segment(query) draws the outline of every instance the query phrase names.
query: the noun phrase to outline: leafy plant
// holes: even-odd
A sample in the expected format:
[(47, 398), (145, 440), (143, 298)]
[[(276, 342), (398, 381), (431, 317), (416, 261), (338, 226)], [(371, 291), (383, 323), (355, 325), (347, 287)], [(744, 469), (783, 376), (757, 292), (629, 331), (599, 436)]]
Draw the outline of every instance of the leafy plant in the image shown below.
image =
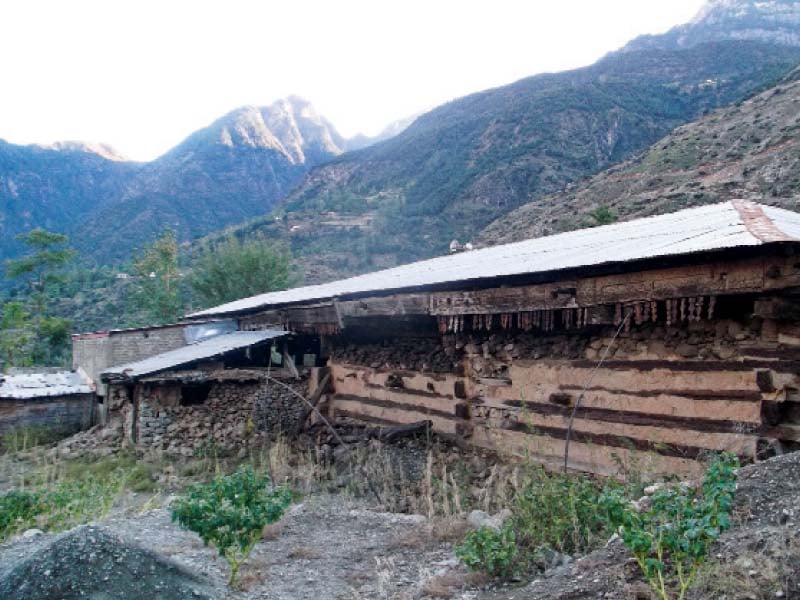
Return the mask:
[(585, 476), (550, 473), (540, 466), (534, 466), (530, 472), (530, 481), (517, 493), (512, 521), (522, 547), (532, 556), (541, 548), (548, 548), (567, 553), (589, 550), (595, 544), (607, 539), (608, 523), (604, 516), (597, 509), (602, 491), (595, 481)]
[(186, 495), (175, 501), (171, 506), (172, 518), (185, 528), (197, 533), (206, 545), (211, 544), (216, 547), (219, 553), (230, 565), (231, 573), (228, 584), (233, 585), (241, 564), (245, 561), (262, 535), (264, 527), (279, 520), (291, 502), (291, 492), (285, 487), (272, 488), (270, 479), (256, 474), (250, 466), (241, 468), (230, 475), (218, 477), (206, 484), (198, 484), (190, 488)]
[(461, 562), (471, 570), (484, 572), (494, 577), (506, 578), (513, 573), (517, 551), (516, 535), (512, 526), (508, 523), (500, 530), (488, 527), (482, 527), (467, 534), (462, 543), (455, 548), (455, 553)]
[(738, 460), (733, 454), (725, 453), (714, 459), (706, 474), (701, 493), (692, 488), (682, 485), (660, 489), (652, 497), (651, 510), (638, 512), (620, 489), (606, 491), (600, 502), (611, 523), (618, 527), (623, 542), (633, 555), (646, 579), (662, 600), (669, 600), (668, 582), (671, 572), (678, 580), (678, 600), (683, 599), (705, 559), (713, 542), (731, 525), (730, 517), (737, 476)]
[(179, 285), (180, 274), (179, 269), (179, 248), (175, 232), (167, 228), (159, 238), (146, 247), (133, 263), (137, 283), (132, 295), (133, 309), (143, 311), (151, 321), (161, 324), (176, 321), (180, 316), (183, 308)]

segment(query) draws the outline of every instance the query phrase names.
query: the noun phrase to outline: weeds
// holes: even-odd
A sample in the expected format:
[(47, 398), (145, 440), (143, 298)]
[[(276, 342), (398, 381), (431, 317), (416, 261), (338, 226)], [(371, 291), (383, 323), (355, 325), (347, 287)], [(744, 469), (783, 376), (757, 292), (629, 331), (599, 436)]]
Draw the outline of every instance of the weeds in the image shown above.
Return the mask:
[(52, 443), (64, 437), (65, 433), (63, 428), (39, 425), (41, 426), (30, 426), (14, 428), (0, 435), (0, 453), (13, 454), (29, 451), (37, 447)]
[(56, 531), (67, 529), (90, 520), (105, 517), (124, 488), (124, 473), (116, 472), (102, 479), (91, 476), (78, 480), (64, 481), (45, 489), (37, 490), (14, 490), (0, 496), (0, 541), (27, 529), (35, 527), (45, 530)]
[(533, 556), (539, 549), (547, 548), (570, 554), (587, 551), (606, 541), (610, 534), (610, 524), (598, 508), (602, 490), (596, 481), (586, 476), (547, 472), (543, 467), (536, 465), (528, 467), (526, 475), (527, 482), (517, 495), (514, 504), (512, 521), (519, 538), (519, 543), (528, 556)]
[(513, 527), (508, 523), (499, 530), (488, 527), (482, 527), (467, 534), (463, 542), (455, 548), (455, 553), (461, 562), (471, 570), (484, 572), (491, 576), (504, 578), (512, 575), (517, 565), (516, 559), (518, 550), (516, 537)]

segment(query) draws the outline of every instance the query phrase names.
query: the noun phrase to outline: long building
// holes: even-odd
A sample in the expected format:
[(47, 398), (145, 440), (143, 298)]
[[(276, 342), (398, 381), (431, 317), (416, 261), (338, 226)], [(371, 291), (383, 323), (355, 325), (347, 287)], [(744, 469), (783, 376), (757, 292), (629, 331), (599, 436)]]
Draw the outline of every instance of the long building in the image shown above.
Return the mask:
[(241, 330), (281, 329), (318, 338), (320, 362), (331, 370), (333, 392), (327, 407), (332, 417), (390, 425), (430, 419), (436, 431), (482, 447), (532, 457), (555, 466), (563, 462), (566, 439), (570, 436), (569, 467), (609, 475), (628, 465), (658, 473), (694, 471), (705, 454), (726, 450), (751, 459), (792, 448), (800, 443), (800, 319), (797, 298), (800, 282), (800, 214), (746, 201), (731, 201), (679, 212), (445, 256), (333, 282), (254, 296), (190, 315), (189, 319), (236, 318)]

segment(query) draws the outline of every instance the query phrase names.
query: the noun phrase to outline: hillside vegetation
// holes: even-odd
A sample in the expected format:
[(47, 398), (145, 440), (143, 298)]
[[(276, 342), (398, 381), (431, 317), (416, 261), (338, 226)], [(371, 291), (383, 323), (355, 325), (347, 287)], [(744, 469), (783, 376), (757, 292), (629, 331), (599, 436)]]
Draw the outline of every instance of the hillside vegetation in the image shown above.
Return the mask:
[(303, 261), (307, 281), (317, 281), (444, 253), (452, 239), (469, 240), (490, 222), (532, 199), (562, 191), (565, 186), (637, 153), (682, 124), (715, 107), (733, 102), (783, 75), (800, 57), (799, 49), (752, 42), (720, 42), (677, 50), (649, 50), (615, 53), (589, 67), (562, 73), (540, 75), (451, 102), (422, 116), (397, 137), (358, 152), (345, 154), (312, 171), (302, 184), (279, 205), (280, 212), (242, 226), (235, 231), (243, 237), (255, 233), (290, 239), (294, 254)]
[(23, 249), (15, 237), (38, 226), (68, 234), (84, 260), (107, 264), (127, 260), (133, 250), (141, 248), (168, 227), (174, 228), (182, 242), (266, 212), (314, 166), (344, 152), (348, 143), (308, 102), (292, 96), (266, 107), (242, 107), (196, 132), (166, 154), (146, 164), (127, 161), (106, 147), (75, 143), (59, 144), (50, 147), (13, 145), (0, 141), (0, 260), (18, 255)]
[(744, 198), (793, 210), (800, 208), (800, 68), (796, 68), (777, 85), (747, 100), (716, 111), (696, 121), (680, 127), (637, 157), (605, 171), (563, 193), (548, 196), (527, 204), (491, 224), (480, 236), (481, 243), (496, 244), (578, 228), (592, 222), (591, 214), (601, 208), (608, 210), (617, 218), (628, 219), (668, 212), (687, 207), (739, 198)]

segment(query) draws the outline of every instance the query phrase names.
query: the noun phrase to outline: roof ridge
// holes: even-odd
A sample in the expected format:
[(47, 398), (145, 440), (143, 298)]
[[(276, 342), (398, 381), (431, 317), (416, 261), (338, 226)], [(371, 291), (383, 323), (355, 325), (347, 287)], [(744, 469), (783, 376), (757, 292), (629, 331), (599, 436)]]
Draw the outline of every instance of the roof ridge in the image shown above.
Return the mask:
[(735, 199), (730, 201), (731, 204), (738, 213), (741, 219), (743, 224), (749, 233), (764, 243), (788, 241), (797, 241), (796, 239), (788, 235), (776, 226), (774, 222), (764, 212), (761, 204), (752, 201), (740, 199)]

